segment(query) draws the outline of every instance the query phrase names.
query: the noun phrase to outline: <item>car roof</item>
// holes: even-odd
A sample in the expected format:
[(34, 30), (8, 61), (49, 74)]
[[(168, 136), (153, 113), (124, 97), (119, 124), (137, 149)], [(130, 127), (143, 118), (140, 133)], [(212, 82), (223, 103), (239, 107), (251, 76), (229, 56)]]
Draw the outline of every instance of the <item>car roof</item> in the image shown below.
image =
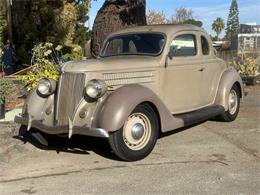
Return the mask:
[(167, 35), (175, 33), (181, 31), (200, 31), (205, 32), (204, 29), (201, 28), (190, 24), (159, 24), (157, 25), (153, 25), (139, 26), (126, 28), (122, 30), (115, 32), (110, 35), (111, 36), (118, 34), (132, 33), (137, 32), (159, 32), (163, 33)]

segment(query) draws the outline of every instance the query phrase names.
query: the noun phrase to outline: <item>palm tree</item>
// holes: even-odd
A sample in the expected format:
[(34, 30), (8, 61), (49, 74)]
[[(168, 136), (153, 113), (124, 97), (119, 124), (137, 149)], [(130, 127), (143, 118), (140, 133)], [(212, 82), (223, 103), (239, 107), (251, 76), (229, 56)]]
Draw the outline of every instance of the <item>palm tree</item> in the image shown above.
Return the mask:
[(212, 30), (213, 30), (215, 31), (217, 35), (217, 39), (219, 40), (219, 36), (225, 27), (224, 20), (221, 18), (219, 17), (215, 20), (214, 21), (212, 25)]

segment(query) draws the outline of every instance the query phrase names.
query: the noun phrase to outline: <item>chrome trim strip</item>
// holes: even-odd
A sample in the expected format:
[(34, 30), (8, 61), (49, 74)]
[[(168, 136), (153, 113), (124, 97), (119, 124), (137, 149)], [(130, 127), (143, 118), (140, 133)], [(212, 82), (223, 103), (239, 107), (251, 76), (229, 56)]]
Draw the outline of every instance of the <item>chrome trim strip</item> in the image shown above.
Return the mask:
[(55, 108), (56, 106), (56, 109), (54, 109), (55, 111), (55, 122), (59, 121), (58, 120), (58, 111), (60, 108), (59, 109), (60, 105), (60, 100), (59, 96), (60, 98), (61, 89), (61, 85), (63, 78), (63, 74), (64, 74), (63, 72), (60, 76), (58, 84), (57, 88), (58, 87), (57, 93), (55, 97), (56, 103), (54, 107)]

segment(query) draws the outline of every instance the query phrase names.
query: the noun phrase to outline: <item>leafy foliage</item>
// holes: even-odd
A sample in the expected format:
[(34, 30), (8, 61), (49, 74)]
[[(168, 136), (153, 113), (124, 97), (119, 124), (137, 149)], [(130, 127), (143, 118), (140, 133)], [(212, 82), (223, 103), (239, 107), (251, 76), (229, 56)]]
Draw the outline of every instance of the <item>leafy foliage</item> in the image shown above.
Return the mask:
[(89, 29), (85, 26), (85, 24), (89, 19), (88, 14), (90, 6), (90, 1), (88, 0), (77, 0), (79, 1), (75, 1), (77, 6), (76, 5), (77, 11), (77, 19), (73, 41), (74, 43), (82, 46), (83, 48), (84, 46), (83, 44), (87, 42), (90, 38), (90, 33)]
[(19, 80), (23, 82), (25, 85), (28, 91), (30, 91), (34, 89), (38, 86), (38, 82), (43, 78), (47, 78), (55, 80), (58, 80), (60, 71), (57, 62), (58, 56), (58, 52), (60, 52), (61, 46), (54, 49), (52, 43), (41, 43), (37, 45), (32, 49), (33, 53), (33, 60), (35, 64), (34, 65), (31, 70), (26, 74), (28, 75), (21, 76), (20, 75)]
[[(0, 1), (0, 49), (3, 46), (4, 42), (4, 36), (6, 32), (7, 25), (6, 16), (6, 10), (5, 1), (1, 0)], [(1, 57), (1, 53), (0, 55)]]
[[(28, 71), (26, 75), (20, 76), (19, 79), (21, 81), (25, 84), (27, 91), (30, 91), (38, 87), (38, 82), (43, 78), (47, 78), (52, 79), (57, 81), (59, 79), (60, 71), (60, 65), (63, 61), (74, 60), (81, 60), (83, 56), (82, 48), (78, 45), (73, 45), (73, 47), (66, 47), (59, 45), (55, 47), (52, 43), (48, 42), (44, 44), (43, 43), (37, 44), (32, 50), (33, 55), (32, 59), (32, 63), (34, 64), (30, 70), (31, 71)], [(63, 50), (68, 53), (63, 54)]]
[(258, 64), (257, 64), (255, 59), (254, 58), (249, 56), (245, 56), (243, 60), (241, 60), (239, 68), (239, 73), (245, 76), (257, 76), (255, 75), (259, 74), (259, 69)]
[(12, 80), (2, 77), (0, 77), (0, 104), (4, 104), (3, 103), (6, 98), (7, 97), (11, 94), (15, 92), (15, 86)]
[(43, 42), (51, 42), (56, 45), (60, 44), (61, 45), (72, 46), (75, 44), (83, 46), (89, 38), (89, 29), (85, 27), (85, 23), (88, 19), (87, 12), (88, 14), (89, 8), (90, 0), (67, 0), (45, 1), (41, 0), (27, 1), (23, 1), (13, 0), (12, 10), (14, 38), (14, 43), (16, 47), (16, 52), (19, 59), (24, 63), (29, 63), (32, 54), (30, 52), (36, 43)]
[(212, 30), (214, 30), (215, 31), (217, 35), (217, 40), (219, 37), (219, 36), (224, 28), (225, 28), (224, 20), (221, 18), (219, 17), (215, 20), (214, 21), (212, 25)]
[(218, 41), (218, 37), (216, 36), (210, 35), (211, 40), (214, 41)]
[(239, 32), (239, 14), (238, 5), (236, 0), (232, 0), (231, 6), (229, 12), (228, 20), (227, 20), (226, 37), (231, 38)]
[(200, 21), (193, 18), (193, 11), (190, 9), (182, 8), (180, 8), (175, 10), (175, 16), (176, 17), (172, 16), (169, 18), (167, 17), (163, 11), (159, 12), (155, 11), (156, 10), (149, 11), (147, 15), (146, 16), (148, 25), (149, 24), (179, 24), (177, 23), (184, 24), (192, 24), (196, 26), (201, 27), (203, 26), (203, 23)]
[(77, 61), (82, 60), (83, 56), (83, 52), (81, 47), (78, 45), (74, 45), (69, 49), (71, 49), (70, 52), (63, 55), (62, 58), (65, 61)]

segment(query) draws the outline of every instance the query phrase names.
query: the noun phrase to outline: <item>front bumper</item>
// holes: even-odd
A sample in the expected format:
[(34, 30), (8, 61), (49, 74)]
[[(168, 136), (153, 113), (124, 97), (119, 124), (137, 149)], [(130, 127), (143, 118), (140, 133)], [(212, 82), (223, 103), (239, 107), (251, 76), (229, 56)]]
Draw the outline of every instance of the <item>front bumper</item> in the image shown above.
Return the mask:
[[(45, 125), (40, 121), (36, 120), (32, 120), (34, 121), (31, 121), (31, 127), (35, 128), (47, 134), (57, 135), (62, 134), (71, 134), (68, 132), (72, 131), (73, 134), (89, 136), (105, 138), (108, 138), (109, 136), (108, 132), (106, 130), (99, 128), (82, 127), (74, 126), (70, 129), (69, 126), (49, 126)], [(28, 126), (27, 125), (29, 124), (29, 118), (27, 117), (16, 116), (14, 120), (17, 123)]]

